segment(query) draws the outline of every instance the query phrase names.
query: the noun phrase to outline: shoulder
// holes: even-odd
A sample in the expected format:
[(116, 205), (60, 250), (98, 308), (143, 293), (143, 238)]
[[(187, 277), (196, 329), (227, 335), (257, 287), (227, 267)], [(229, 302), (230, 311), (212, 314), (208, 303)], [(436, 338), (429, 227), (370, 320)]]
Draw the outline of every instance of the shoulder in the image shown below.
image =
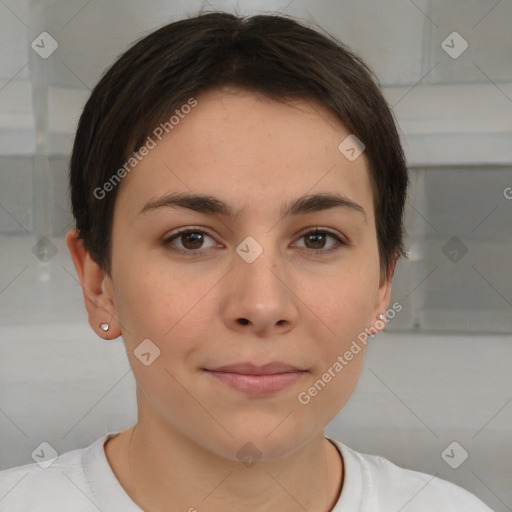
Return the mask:
[(88, 448), (83, 448), (67, 452), (60, 455), (55, 459), (16, 467), (0, 471), (0, 509), (12, 512), (43, 512), (67, 509), (71, 509), (77, 512), (86, 512), (97, 509), (94, 503), (94, 499), (89, 490), (82, 463), (83, 454)]
[(493, 512), (485, 504), (470, 492), (452, 483), (428, 474), (400, 467), (381, 456), (365, 454), (357, 452), (337, 441), (334, 441), (342, 452), (346, 468), (347, 476), (346, 482), (351, 480), (358, 481), (360, 490), (367, 499), (367, 507), (362, 506), (362, 510), (385, 512), (400, 510), (404, 512), (430, 512), (434, 510), (441, 510), (445, 512), (458, 512), (462, 509), (466, 512)]

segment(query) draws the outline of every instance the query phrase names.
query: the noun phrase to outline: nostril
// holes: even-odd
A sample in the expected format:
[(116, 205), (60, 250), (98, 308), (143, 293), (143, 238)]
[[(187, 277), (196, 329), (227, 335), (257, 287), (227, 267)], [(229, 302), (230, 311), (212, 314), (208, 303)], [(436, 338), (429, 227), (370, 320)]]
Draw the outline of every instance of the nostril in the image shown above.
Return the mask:
[(244, 318), (240, 318), (242, 319), (239, 319), (239, 321), (242, 325), (246, 325), (250, 322), (246, 319)]

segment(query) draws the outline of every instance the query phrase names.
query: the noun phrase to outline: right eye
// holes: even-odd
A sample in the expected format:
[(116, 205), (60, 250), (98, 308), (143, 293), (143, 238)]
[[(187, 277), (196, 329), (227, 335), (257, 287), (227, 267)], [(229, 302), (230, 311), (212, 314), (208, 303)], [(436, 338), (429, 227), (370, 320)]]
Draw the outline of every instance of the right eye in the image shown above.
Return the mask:
[[(174, 252), (181, 254), (193, 256), (199, 256), (204, 254), (205, 250), (200, 250), (204, 242), (205, 236), (214, 240), (208, 233), (203, 230), (196, 228), (185, 228), (167, 237), (164, 241), (164, 245)], [(181, 242), (182, 249), (174, 247), (172, 243), (177, 239)]]

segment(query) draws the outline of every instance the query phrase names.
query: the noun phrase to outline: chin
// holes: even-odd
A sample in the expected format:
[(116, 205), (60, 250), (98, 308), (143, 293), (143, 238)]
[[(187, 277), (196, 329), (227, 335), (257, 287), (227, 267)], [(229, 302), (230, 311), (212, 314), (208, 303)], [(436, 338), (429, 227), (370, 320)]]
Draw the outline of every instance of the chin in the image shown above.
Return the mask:
[(250, 425), (246, 423), (242, 426), (228, 428), (230, 435), (220, 435), (215, 440), (210, 437), (206, 442), (207, 448), (218, 455), (231, 460), (243, 462), (247, 459), (252, 460), (270, 461), (289, 455), (299, 449), (316, 435), (318, 434), (316, 426), (312, 425), (310, 430), (303, 422), (299, 425), (290, 420), (293, 415), (283, 421), (285, 415), (273, 422), (271, 427), (265, 422), (254, 420)]

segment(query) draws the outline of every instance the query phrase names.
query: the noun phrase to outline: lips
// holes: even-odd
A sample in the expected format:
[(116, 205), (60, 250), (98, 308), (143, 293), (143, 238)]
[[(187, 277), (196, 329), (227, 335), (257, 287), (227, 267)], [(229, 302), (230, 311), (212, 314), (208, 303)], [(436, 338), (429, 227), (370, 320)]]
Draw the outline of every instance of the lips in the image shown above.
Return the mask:
[(241, 363), (229, 365), (208, 369), (208, 371), (231, 373), (250, 375), (269, 375), (305, 371), (297, 367), (281, 362), (271, 362), (261, 366), (257, 366), (251, 363)]
[(222, 366), (204, 370), (216, 380), (216, 381), (249, 395), (256, 396), (262, 396), (274, 393), (292, 385), (304, 376), (308, 371), (292, 365), (281, 362), (273, 362), (260, 366), (250, 363), (240, 363)]

